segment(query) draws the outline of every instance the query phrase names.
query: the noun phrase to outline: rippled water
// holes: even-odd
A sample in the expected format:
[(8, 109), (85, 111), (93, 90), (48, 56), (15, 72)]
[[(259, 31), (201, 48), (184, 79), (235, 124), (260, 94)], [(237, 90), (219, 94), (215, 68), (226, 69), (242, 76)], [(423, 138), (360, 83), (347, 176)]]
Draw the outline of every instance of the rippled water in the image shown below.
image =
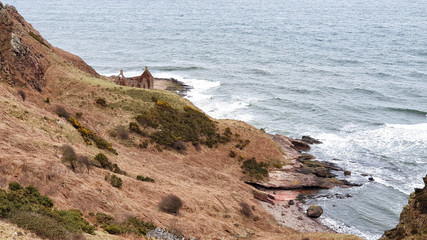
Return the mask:
[[(422, 186), (422, 178), (427, 172), (427, 6), (423, 0), (378, 1), (358, 0), (341, 1), (335, 0), (314, 1), (302, 0), (278, 1), (230, 0), (170, 1), (166, 0), (90, 1), (42, 1), (19, 0), (2, 2), (15, 5), (23, 16), (54, 45), (80, 56), (99, 72), (106, 75), (117, 74), (122, 67), (127, 75), (139, 74), (147, 64), (154, 76), (178, 78), (194, 87), (187, 98), (214, 117), (240, 119), (273, 133), (280, 133), (298, 137), (306, 133), (325, 142), (311, 151), (321, 159), (331, 161), (352, 171), (351, 181), (362, 183), (362, 187), (347, 189), (332, 189), (328, 193), (350, 193), (353, 197), (344, 199), (321, 198), (315, 201), (327, 209), (322, 220), (342, 232), (354, 233), (369, 239), (375, 239), (398, 222), (399, 214), (413, 188)], [(369, 182), (361, 173), (371, 174), (377, 181)]]

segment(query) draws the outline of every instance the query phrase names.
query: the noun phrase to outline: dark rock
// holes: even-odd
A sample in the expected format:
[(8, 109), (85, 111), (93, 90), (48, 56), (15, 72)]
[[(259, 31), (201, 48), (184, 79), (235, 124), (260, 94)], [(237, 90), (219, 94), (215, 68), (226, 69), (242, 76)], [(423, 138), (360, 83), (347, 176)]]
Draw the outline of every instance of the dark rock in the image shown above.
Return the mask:
[(370, 181), (375, 181), (373, 177), (372, 176), (367, 179)]
[(365, 177), (370, 175), (368, 174), (364, 173), (360, 175), (363, 176)]
[(344, 171), (344, 175), (346, 176), (350, 176), (351, 175), (351, 171)]
[(323, 211), (322, 207), (314, 205), (312, 205), (308, 208), (307, 212), (307, 216), (312, 218), (316, 218), (320, 217), (323, 213)]
[(314, 169), (314, 173), (316, 176), (326, 178), (328, 175), (328, 170), (324, 167), (317, 167)]
[(306, 142), (310, 144), (322, 144), (322, 142), (309, 136), (302, 136), (302, 141)]
[(295, 204), (294, 200), (289, 200), (288, 205), (294, 205)]
[(257, 191), (253, 191), (253, 194), (254, 198), (259, 200), (260, 201), (266, 202), (274, 205), (274, 203), (268, 196), (268, 194), (261, 192)]
[(292, 144), (293, 144), (292, 148), (298, 151), (309, 151), (311, 149), (309, 145), (305, 142), (301, 140), (291, 139), (290, 139)]

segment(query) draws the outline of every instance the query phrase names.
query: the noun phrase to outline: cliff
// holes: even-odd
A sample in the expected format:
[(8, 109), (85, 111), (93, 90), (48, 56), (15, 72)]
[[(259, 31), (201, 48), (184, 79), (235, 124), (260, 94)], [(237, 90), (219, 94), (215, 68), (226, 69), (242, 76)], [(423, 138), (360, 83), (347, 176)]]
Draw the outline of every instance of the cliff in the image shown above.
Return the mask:
[(422, 189), (415, 189), (415, 192), (412, 193), (408, 201), (408, 205), (404, 207), (400, 216), (400, 220), (397, 226), (393, 229), (389, 230), (385, 232), (381, 239), (384, 240), (400, 239), (398, 240), (407, 239), (427, 239), (427, 176), (423, 178), (423, 179), (426, 186)]
[[(97, 232), (108, 231), (120, 235), (116, 237), (104, 233), (102, 239), (117, 238), (145, 239), (145, 231), (136, 231), (136, 235), (127, 231), (130, 226), (114, 229), (113, 225), (127, 220), (134, 225), (143, 221), (189, 237), (200, 239), (227, 239), (242, 238), (265, 239), (300, 239), (305, 237), (311, 239), (358, 239), (353, 236), (325, 233), (301, 233), (291, 229), (278, 226), (273, 217), (267, 213), (253, 195), (254, 188), (246, 184), (243, 180), (268, 178), (264, 171), (287, 165), (293, 158), (264, 132), (240, 121), (211, 119), (187, 100), (169, 91), (140, 89), (118, 86), (98, 74), (78, 57), (54, 47), (17, 13), (15, 8), (0, 3), (0, 186), (0, 204), (10, 203), (9, 195), (36, 193), (33, 188), (18, 189), (14, 194), (8, 184), (14, 181), (25, 187), (35, 186), (41, 195), (49, 197), (57, 209), (77, 209), (90, 224), (98, 224)], [(178, 214), (168, 213), (159, 204), (169, 194), (177, 196), (183, 202)], [(13, 205), (5, 205), (0, 207), (5, 216), (16, 207), (19, 211), (20, 205)], [(97, 216), (112, 215), (116, 222), (100, 222)], [(47, 214), (39, 210), (33, 216)], [(87, 235), (86, 239), (96, 239), (91, 235)], [(107, 158), (98, 158), (100, 152)]]

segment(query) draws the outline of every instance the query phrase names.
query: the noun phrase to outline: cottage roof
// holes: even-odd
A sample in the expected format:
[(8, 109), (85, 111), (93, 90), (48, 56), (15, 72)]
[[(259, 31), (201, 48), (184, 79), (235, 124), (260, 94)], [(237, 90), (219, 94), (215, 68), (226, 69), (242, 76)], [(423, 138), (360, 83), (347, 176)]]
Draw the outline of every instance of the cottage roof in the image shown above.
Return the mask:
[(148, 79), (153, 78), (153, 77), (149, 71), (148, 72), (148, 68), (146, 65), (145, 70), (141, 76), (143, 78)]

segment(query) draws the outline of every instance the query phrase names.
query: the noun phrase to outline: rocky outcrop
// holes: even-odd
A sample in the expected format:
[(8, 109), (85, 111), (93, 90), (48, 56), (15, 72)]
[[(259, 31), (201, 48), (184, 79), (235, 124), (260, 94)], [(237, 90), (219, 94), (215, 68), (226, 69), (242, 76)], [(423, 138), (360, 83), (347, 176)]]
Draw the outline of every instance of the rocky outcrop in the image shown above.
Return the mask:
[(21, 87), (28, 86), (40, 92), (47, 85), (47, 71), (51, 65), (51, 63), (47, 56), (53, 51), (67, 61), (82, 71), (86, 72), (94, 76), (99, 76), (94, 70), (78, 57), (56, 48), (51, 45), (28, 23), (21, 16), (14, 7), (6, 5), (0, 4), (0, 81), (5, 82), (13, 86), (19, 86)]
[(393, 229), (386, 231), (380, 240), (390, 240), (413, 239), (427, 239), (427, 176), (423, 178), (423, 179), (426, 186), (422, 189), (415, 189), (415, 192), (411, 194), (408, 201), (408, 205), (404, 207), (400, 216), (400, 220), (397, 226)]

